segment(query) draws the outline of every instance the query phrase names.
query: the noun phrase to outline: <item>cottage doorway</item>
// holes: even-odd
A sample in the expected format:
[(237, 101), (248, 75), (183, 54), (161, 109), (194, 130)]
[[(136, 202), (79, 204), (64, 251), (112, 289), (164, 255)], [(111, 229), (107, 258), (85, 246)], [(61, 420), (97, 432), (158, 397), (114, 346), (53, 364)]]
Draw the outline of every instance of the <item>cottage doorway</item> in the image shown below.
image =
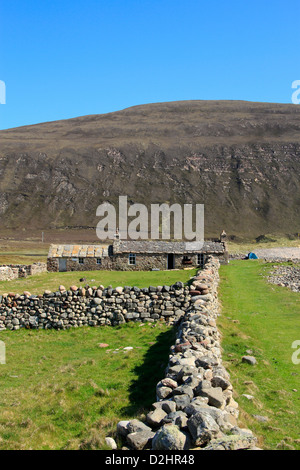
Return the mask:
[(67, 270), (67, 266), (66, 259), (64, 258), (60, 258), (59, 261), (59, 272), (66, 272)]
[(173, 254), (168, 254), (167, 264), (167, 268), (168, 270), (170, 269), (174, 269), (175, 267), (175, 255)]

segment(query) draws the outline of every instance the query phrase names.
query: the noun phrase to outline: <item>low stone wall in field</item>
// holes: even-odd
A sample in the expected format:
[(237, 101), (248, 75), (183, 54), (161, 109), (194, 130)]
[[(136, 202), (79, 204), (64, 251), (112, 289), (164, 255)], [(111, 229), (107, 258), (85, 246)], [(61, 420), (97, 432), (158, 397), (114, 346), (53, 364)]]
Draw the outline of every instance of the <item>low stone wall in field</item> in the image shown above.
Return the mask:
[(28, 275), (34, 275), (42, 273), (47, 272), (47, 264), (42, 262), (36, 262), (38, 263), (34, 263), (30, 265), (29, 264)]
[(25, 278), (28, 276), (42, 273), (47, 271), (47, 264), (45, 263), (38, 262), (28, 265), (21, 265), (19, 264), (15, 265), (9, 264), (11, 265), (6, 265), (0, 266), (0, 281), (8, 281), (20, 278)]
[(19, 271), (18, 268), (14, 268), (7, 266), (0, 266), (0, 281), (10, 281), (16, 279), (18, 279), (19, 275)]
[[(62, 285), (57, 292), (45, 291), (43, 295), (31, 295), (28, 291), (21, 294), (10, 293), (0, 296), (0, 329), (17, 330), (21, 328), (65, 329), (84, 326), (118, 325), (129, 321), (144, 322), (153, 322), (161, 319), (178, 326), (177, 340), (172, 348), (165, 376), (156, 386), (156, 400), (146, 418), (146, 422), (135, 420), (118, 422), (117, 432), (126, 443), (126, 448), (138, 450), (149, 448), (156, 450), (185, 450), (199, 448), (206, 450), (224, 450), (255, 449), (256, 440), (251, 431), (238, 428), (237, 421), (239, 414), (238, 405), (233, 398), (233, 391), (229, 376), (222, 363), (220, 337), (216, 322), (219, 311), (219, 305), (217, 292), (219, 279), (219, 260), (209, 257), (205, 266), (191, 281), (189, 287), (180, 282), (170, 286), (150, 287), (141, 289), (136, 287), (90, 287), (86, 288), (73, 286), (67, 291)], [(112, 438), (107, 438), (110, 444), (116, 445)]]
[(18, 330), (19, 328), (66, 329), (73, 327), (111, 325), (115, 326), (129, 321), (152, 322), (163, 319), (170, 323), (177, 321), (189, 307), (194, 292), (190, 292), (190, 288), (186, 286), (180, 281), (171, 286), (165, 286), (144, 288), (130, 287), (104, 288), (103, 286), (86, 288), (73, 286), (67, 291), (62, 285), (57, 292), (45, 291), (44, 295), (31, 295), (28, 291), (21, 294), (10, 293), (0, 296), (0, 329)]
[[(146, 449), (161, 450), (187, 450), (191, 449), (216, 450), (228, 450), (255, 449), (256, 440), (251, 431), (239, 428), (237, 422), (239, 414), (238, 405), (233, 396), (233, 391), (229, 376), (222, 363), (220, 337), (216, 324), (219, 308), (217, 291), (219, 279), (219, 261), (211, 258), (203, 270), (195, 277), (191, 287), (200, 295), (193, 295), (188, 309), (179, 324), (176, 343), (172, 348), (165, 376), (156, 386), (156, 400), (146, 418), (146, 423), (135, 419), (130, 421), (119, 421), (116, 432), (127, 448), (138, 450)], [(111, 438), (106, 438), (109, 445)]]
[(230, 253), (229, 256), (229, 261), (232, 260), (244, 260), (246, 258), (247, 254), (248, 253)]

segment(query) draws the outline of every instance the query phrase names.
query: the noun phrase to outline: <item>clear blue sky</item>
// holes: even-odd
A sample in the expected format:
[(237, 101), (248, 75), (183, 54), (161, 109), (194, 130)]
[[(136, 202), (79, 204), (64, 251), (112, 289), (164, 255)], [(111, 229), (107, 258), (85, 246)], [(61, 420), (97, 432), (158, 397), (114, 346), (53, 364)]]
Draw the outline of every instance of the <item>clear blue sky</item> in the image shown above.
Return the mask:
[(0, 0), (0, 79), (6, 82), (6, 105), (0, 105), (0, 129), (91, 114), (105, 113), (144, 103), (197, 99), (226, 99), (291, 103), (291, 83), (300, 79), (300, 0), (97, 0)]

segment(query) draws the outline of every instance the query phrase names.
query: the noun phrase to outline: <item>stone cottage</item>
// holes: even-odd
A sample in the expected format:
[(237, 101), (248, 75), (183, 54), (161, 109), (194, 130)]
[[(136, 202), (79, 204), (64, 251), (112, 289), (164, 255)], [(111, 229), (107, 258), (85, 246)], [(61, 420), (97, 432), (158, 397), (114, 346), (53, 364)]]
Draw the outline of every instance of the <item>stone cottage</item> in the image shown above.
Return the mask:
[(228, 254), (226, 244), (226, 237), (222, 234), (221, 239), (214, 241), (206, 241), (200, 251), (195, 251), (187, 248), (186, 242), (182, 242), (131, 240), (130, 241), (120, 240), (119, 235), (117, 233), (112, 245), (51, 245), (49, 251), (47, 265), (47, 269), (51, 272), (101, 270), (136, 270), (152, 270), (183, 269), (189, 267), (200, 267), (204, 266), (207, 256), (211, 255), (218, 258), (221, 264), (226, 264), (228, 261)]

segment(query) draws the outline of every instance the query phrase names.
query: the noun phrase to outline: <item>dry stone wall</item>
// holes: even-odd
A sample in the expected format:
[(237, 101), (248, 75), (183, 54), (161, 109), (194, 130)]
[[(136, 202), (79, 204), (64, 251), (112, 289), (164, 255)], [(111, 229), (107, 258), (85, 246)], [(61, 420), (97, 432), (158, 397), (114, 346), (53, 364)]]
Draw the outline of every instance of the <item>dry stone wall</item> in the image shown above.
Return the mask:
[(21, 264), (11, 265), (13, 264), (8, 265), (0, 266), (0, 281), (8, 281), (20, 278), (24, 278), (28, 276), (42, 273), (47, 271), (47, 267), (46, 263), (37, 262), (39, 263), (35, 263), (28, 265), (19, 265)]
[(152, 322), (162, 319), (170, 323), (177, 321), (189, 307), (192, 296), (189, 288), (180, 281), (171, 286), (151, 286), (147, 288), (130, 287), (104, 288), (103, 286), (86, 288), (73, 286), (67, 291), (63, 285), (57, 292), (45, 291), (44, 295), (32, 295), (27, 291), (22, 294), (8, 293), (0, 296), (0, 329), (17, 330), (21, 328), (44, 329), (68, 329), (72, 327), (111, 325), (115, 326), (129, 321)]
[(185, 450), (198, 448), (205, 450), (226, 450), (255, 449), (256, 440), (251, 431), (239, 428), (237, 421), (239, 415), (238, 404), (234, 399), (230, 377), (222, 363), (220, 337), (216, 322), (219, 311), (217, 291), (219, 279), (219, 261), (211, 257), (203, 270), (192, 281), (190, 306), (180, 321), (176, 343), (172, 348), (165, 376), (156, 386), (156, 400), (146, 418), (146, 423), (135, 420), (119, 422), (117, 428), (118, 436), (127, 443), (125, 448), (140, 450), (149, 448), (155, 450)]
[(176, 323), (178, 327), (176, 343), (172, 347), (165, 376), (156, 386), (156, 399), (144, 423), (138, 420), (120, 421), (117, 427), (117, 432), (128, 448), (136, 450), (148, 449), (159, 450), (187, 450), (191, 449), (216, 450), (256, 449), (256, 440), (251, 431), (239, 428), (237, 420), (239, 416), (238, 404), (234, 399), (230, 377), (223, 364), (219, 333), (216, 322), (219, 311), (218, 290), (220, 262), (215, 257), (209, 257), (205, 266), (193, 279), (189, 287), (180, 282), (170, 286), (152, 286), (142, 289), (135, 287), (82, 287), (72, 286), (68, 291), (62, 285), (57, 292), (45, 291), (43, 295), (32, 295), (26, 291), (22, 295), (11, 293), (0, 296), (0, 329), (17, 330), (21, 328), (68, 329), (72, 327), (111, 325), (118, 325), (129, 321), (144, 322), (152, 322), (162, 319), (170, 323)]
[(0, 266), (0, 281), (8, 281), (16, 279), (18, 279), (19, 276), (19, 272), (18, 268), (16, 268), (8, 266)]

